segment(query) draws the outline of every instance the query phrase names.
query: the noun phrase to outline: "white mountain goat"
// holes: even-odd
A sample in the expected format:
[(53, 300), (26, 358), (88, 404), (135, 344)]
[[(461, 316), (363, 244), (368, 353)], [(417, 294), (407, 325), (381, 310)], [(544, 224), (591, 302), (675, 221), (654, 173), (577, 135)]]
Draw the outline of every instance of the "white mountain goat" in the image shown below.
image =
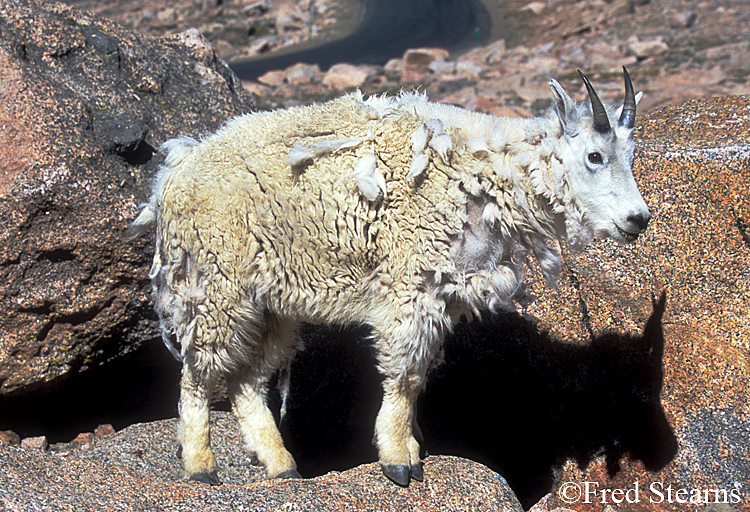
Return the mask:
[(299, 323), (369, 324), (384, 380), (384, 398), (375, 424), (375, 441), (384, 474), (400, 486), (423, 477), (414, 407), (431, 365), (439, 363), (443, 340), (463, 314), (512, 309), (524, 297), (524, 264), (532, 252), (549, 284), (554, 282), (560, 272), (561, 258), (546, 242), (552, 239), (566, 240), (578, 250), (599, 236), (632, 243), (647, 226), (651, 216), (632, 176), (634, 118), (638, 99), (625, 70), (625, 101), (617, 111), (605, 109), (583, 73), (591, 105), (576, 105), (555, 80), (550, 81), (554, 102), (547, 117), (531, 119), (498, 118), (432, 102), (416, 94), (366, 99), (357, 93), (320, 105), (243, 115), (201, 142), (184, 137), (164, 143), (167, 158), (157, 177), (152, 197), (130, 230), (133, 237), (156, 226), (156, 250), (150, 275), (165, 343), (183, 363), (180, 404), (182, 457), (188, 478), (212, 484), (220, 484), (209, 438), (209, 406), (211, 391), (221, 373), (227, 378), (232, 405), (248, 449), (264, 464), (268, 477), (299, 478), (294, 459), (285, 447), (266, 400), (269, 377), (288, 363), (300, 346), (296, 338)]

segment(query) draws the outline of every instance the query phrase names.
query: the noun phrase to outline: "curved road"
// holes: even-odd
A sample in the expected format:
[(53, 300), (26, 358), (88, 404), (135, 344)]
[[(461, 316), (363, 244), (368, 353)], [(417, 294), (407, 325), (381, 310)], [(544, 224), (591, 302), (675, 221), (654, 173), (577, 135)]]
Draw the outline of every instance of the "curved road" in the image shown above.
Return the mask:
[(230, 67), (242, 79), (251, 80), (272, 69), (283, 69), (299, 62), (319, 65), (322, 70), (326, 70), (336, 63), (345, 62), (356, 64), (385, 64), (389, 59), (401, 57), (406, 49), (430, 46), (446, 48), (451, 51), (470, 49), (474, 43), (475, 29), (480, 28), (480, 35), (489, 36), (490, 17), (480, 0), (363, 0), (363, 14), (357, 29), (352, 35), (323, 45), (293, 53), (232, 63)]

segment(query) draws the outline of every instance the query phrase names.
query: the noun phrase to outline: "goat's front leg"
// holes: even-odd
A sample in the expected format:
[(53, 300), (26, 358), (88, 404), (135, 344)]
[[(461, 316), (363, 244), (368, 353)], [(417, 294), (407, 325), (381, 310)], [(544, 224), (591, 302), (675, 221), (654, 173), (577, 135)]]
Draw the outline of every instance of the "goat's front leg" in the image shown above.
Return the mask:
[(420, 447), (417, 437), (421, 438), (421, 433), (415, 419), (417, 399), (425, 384), (429, 367), (437, 360), (445, 333), (451, 328), (450, 320), (444, 320), (440, 313), (441, 309), (431, 297), (421, 297), (408, 304), (401, 310), (392, 310), (386, 306), (375, 318), (391, 320), (374, 324), (375, 337), (380, 369), (385, 376), (383, 402), (376, 421), (374, 441), (378, 449), (381, 466), (385, 475), (397, 484), (407, 486), (411, 479), (423, 481), (423, 472), (420, 457)]
[(398, 378), (386, 377), (384, 384), (384, 393), (383, 402), (376, 421), (375, 434), (375, 442), (378, 449), (381, 466), (384, 475), (399, 485), (407, 486), (412, 478), (419, 481), (423, 480), (422, 463), (420, 459), (420, 446), (414, 434), (421, 437), (415, 420), (416, 402), (424, 384), (424, 376), (413, 375), (408, 377)]
[(221, 485), (217, 472), (218, 467), (210, 446), (209, 407), (211, 392), (215, 380), (198, 374), (186, 359), (181, 382), (179, 439), (181, 444), (181, 454), (187, 478), (213, 485)]

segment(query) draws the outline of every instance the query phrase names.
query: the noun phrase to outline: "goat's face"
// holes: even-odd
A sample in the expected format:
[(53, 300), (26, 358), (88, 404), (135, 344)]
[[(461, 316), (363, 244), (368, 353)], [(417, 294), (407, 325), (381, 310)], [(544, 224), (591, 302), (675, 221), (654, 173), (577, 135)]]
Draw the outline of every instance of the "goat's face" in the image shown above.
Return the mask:
[(632, 167), (634, 150), (633, 125), (638, 97), (634, 95), (630, 80), (625, 70), (626, 96), (624, 104), (614, 115), (616, 122), (611, 124), (609, 115), (586, 78), (581, 74), (590, 96), (592, 116), (580, 111), (558, 83), (554, 80), (550, 82), (554, 97), (554, 106), (563, 129), (560, 153), (569, 187), (586, 224), (592, 228), (594, 235), (600, 238), (609, 237), (621, 243), (632, 243), (646, 228), (651, 218), (649, 210), (638, 189), (632, 173)]

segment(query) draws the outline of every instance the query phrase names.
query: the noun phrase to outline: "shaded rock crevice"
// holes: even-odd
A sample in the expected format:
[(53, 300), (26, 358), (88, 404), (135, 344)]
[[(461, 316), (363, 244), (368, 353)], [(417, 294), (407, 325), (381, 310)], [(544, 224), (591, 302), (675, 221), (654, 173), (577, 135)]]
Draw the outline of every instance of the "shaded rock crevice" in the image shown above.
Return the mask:
[(91, 307), (66, 314), (54, 314), (52, 303), (46, 302), (45, 307), (38, 314), (45, 316), (45, 322), (37, 334), (37, 341), (43, 342), (51, 330), (56, 326), (61, 326), (64, 330), (74, 329), (92, 320), (99, 315), (105, 312), (115, 301), (117, 289), (114, 289), (109, 297), (102, 302), (91, 305)]
[(589, 312), (589, 308), (583, 293), (580, 276), (576, 272), (566, 261), (565, 264), (565, 270), (568, 276), (577, 296), (578, 308), (580, 316), (580, 323), (583, 328), (588, 334), (590, 341), (593, 341), (595, 337), (594, 329)]

